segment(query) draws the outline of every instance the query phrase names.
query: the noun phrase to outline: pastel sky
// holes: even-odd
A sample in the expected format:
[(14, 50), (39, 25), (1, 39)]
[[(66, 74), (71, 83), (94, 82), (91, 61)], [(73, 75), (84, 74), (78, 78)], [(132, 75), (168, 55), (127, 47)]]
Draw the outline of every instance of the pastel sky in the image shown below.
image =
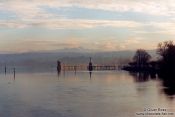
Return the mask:
[(0, 0), (0, 53), (11, 53), (28, 52), (39, 51), (54, 50), (68, 48), (76, 48), (93, 49), (101, 51), (134, 50), (138, 48), (149, 49), (155, 49), (158, 43), (167, 40), (175, 40), (175, 0)]

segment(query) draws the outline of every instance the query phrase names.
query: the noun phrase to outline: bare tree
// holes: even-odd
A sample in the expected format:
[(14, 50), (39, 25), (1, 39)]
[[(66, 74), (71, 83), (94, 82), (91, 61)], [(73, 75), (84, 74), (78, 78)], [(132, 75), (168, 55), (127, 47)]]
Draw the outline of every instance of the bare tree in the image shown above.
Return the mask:
[(165, 74), (173, 73), (174, 75), (175, 71), (175, 44), (174, 46), (173, 41), (166, 41), (162, 43), (157, 44), (159, 45), (158, 46), (157, 52), (161, 57), (160, 61), (159, 59), (160, 63), (160, 68), (162, 73), (167, 73)]
[(173, 41), (164, 41), (166, 42), (162, 42), (158, 44), (158, 47), (157, 52), (160, 56), (165, 57), (166, 57), (169, 51), (169, 49), (170, 49), (174, 47)]
[(143, 67), (143, 66), (147, 65), (148, 62), (151, 58), (150, 54), (149, 54), (144, 50), (142, 49), (138, 49), (135, 54), (133, 58), (134, 62), (136, 63), (138, 67)]

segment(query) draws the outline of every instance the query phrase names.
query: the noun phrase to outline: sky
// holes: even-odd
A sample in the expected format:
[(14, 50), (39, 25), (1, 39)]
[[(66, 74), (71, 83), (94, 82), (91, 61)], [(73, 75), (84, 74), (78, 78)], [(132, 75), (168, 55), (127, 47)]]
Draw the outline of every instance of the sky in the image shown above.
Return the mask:
[(100, 51), (110, 51), (131, 50), (135, 50), (139, 48), (150, 50), (151, 49), (156, 49), (158, 43), (167, 40), (175, 40), (175, 0), (0, 0), (0, 53), (21, 53), (26, 52), (47, 51), (68, 48), (90, 49)]

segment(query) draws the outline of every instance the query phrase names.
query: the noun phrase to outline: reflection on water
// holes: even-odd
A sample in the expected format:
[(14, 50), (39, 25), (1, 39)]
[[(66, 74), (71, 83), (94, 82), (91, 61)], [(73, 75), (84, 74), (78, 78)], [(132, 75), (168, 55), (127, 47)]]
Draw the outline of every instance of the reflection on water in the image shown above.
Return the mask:
[(175, 94), (175, 80), (163, 80), (162, 83), (164, 87), (163, 90), (165, 94), (166, 94), (171, 98), (173, 98)]
[(59, 80), (59, 78), (61, 73), (62, 72), (57, 70), (57, 75)]
[(131, 74), (133, 76), (135, 81), (138, 82), (145, 82), (149, 80), (149, 73), (145, 72), (141, 72), (135, 73), (130, 72), (130, 76)]
[(133, 76), (136, 82), (145, 82), (151, 79), (152, 79), (152, 80), (157, 78), (155, 73), (143, 72), (129, 72), (131, 76)]
[(92, 76), (92, 71), (89, 71), (90, 79)]
[[(7, 74), (6, 76), (3, 74), (0, 75), (0, 117), (55, 117), (125, 117), (134, 117), (136, 112), (140, 112), (146, 107), (160, 107), (164, 108), (171, 109), (175, 108), (174, 89), (174, 85), (166, 82), (161, 81), (157, 79), (152, 79), (151, 75), (139, 73), (135, 74), (122, 71), (94, 71), (90, 72), (82, 71), (83, 72), (77, 71), (76, 74), (73, 72), (65, 72), (37, 73), (20, 73), (16, 74), (15, 83), (13, 78), (13, 74)], [(171, 101), (169, 98), (171, 95)]]
[[(168, 97), (173, 98), (175, 94), (175, 80), (172, 79), (174, 78), (172, 78), (166, 77), (168, 78), (161, 79), (161, 83), (163, 92), (168, 96)], [(154, 74), (147, 72), (134, 72), (136, 73), (130, 72), (130, 75), (134, 77), (135, 82), (146, 82), (150, 80), (156, 79), (156, 74)]]

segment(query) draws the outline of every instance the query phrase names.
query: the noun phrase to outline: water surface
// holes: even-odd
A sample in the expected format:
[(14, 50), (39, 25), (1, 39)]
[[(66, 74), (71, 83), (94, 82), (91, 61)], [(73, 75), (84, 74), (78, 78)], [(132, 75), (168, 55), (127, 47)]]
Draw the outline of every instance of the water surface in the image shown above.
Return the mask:
[(81, 72), (76, 72), (78, 73), (70, 72), (62, 73), (58, 75), (57, 72), (41, 73), (17, 73), (15, 80), (12, 74), (7, 74), (6, 76), (3, 74), (0, 75), (0, 117), (132, 117), (136, 116), (136, 112), (142, 112), (146, 108), (165, 108), (171, 111), (175, 108), (175, 103), (174, 94), (168, 94), (162, 82), (156, 78), (152, 79), (149, 77), (142, 78), (136, 77), (138, 75), (131, 74), (127, 72), (121, 71), (105, 71), (93, 72), (91, 78), (90, 77), (89, 72)]

